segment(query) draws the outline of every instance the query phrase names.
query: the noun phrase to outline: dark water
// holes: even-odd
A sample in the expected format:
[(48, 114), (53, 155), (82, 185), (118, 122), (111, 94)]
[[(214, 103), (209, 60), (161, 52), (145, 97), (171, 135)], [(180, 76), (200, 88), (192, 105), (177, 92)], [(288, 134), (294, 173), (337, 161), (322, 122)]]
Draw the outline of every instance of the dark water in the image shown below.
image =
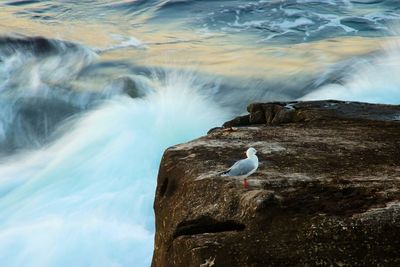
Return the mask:
[(152, 204), (159, 161), (165, 148), (203, 135), (211, 128), (234, 116), (242, 113), (249, 102), (306, 99), (335, 99), (400, 104), (400, 56), (397, 38), (400, 16), (400, 3), (394, 0), (314, 1), (227, 1), (141, 0), (135, 1), (4, 1), (0, 3), (0, 188), (0, 266), (150, 266), (154, 229)]

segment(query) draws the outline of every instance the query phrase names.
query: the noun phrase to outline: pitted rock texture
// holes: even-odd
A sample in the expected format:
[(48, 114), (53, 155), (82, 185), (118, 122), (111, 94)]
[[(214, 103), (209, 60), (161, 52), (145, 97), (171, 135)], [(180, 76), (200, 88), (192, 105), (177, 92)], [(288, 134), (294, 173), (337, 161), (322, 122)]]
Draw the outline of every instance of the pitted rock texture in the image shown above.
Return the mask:
[[(215, 129), (206, 136), (185, 144), (177, 145), (166, 150), (160, 166), (155, 202), (156, 226), (155, 246), (152, 267), (182, 266), (400, 266), (400, 121), (400, 106), (375, 105), (360, 103), (332, 101), (269, 103), (249, 105), (249, 114), (226, 123), (224, 128)], [(244, 189), (242, 179), (233, 177), (221, 177), (219, 173), (225, 170), (237, 160), (245, 157), (244, 152), (250, 146), (257, 148), (260, 165), (256, 173), (249, 177), (249, 187)]]

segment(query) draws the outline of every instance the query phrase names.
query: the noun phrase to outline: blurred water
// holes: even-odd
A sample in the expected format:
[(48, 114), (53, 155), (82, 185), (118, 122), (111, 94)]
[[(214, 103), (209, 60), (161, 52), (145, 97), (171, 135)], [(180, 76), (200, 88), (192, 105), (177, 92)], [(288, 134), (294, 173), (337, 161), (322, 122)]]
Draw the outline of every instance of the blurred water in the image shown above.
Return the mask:
[(373, 103), (400, 104), (400, 76), (396, 74), (400, 73), (400, 42), (396, 41), (391, 44), (386, 46), (383, 53), (373, 57), (355, 62), (349, 69), (351, 72), (344, 76), (342, 82), (333, 83), (322, 86), (316, 90), (309, 93), (302, 97), (301, 100), (311, 100), (332, 99), (350, 101), (357, 101)]
[[(250, 35), (255, 35), (260, 41), (273, 40), (281, 43), (310, 41), (332, 37), (351, 35), (368, 36), (382, 36), (383, 32), (389, 33), (388, 24), (400, 19), (400, 6), (397, 1), (392, 0), (370, 1), (344, 0), (333, 1), (327, 0), (261, 0), (240, 1), (236, 0), (220, 1), (179, 0), (119, 1), (90, 1), (10, 1), (4, 4), (14, 11), (16, 15), (48, 23), (58, 23), (68, 21), (95, 21), (100, 23), (119, 24), (126, 22), (135, 27), (149, 27), (149, 25), (171, 24), (180, 30), (193, 29), (224, 33)], [(127, 26), (119, 25), (123, 28)], [(120, 17), (117, 21), (116, 16)]]
[(52, 144), (34, 152), (14, 156), (7, 159), (0, 167), (0, 261), (3, 266), (149, 266), (152, 253), (154, 223), (152, 206), (157, 172), (161, 155), (167, 147), (180, 142), (188, 141), (206, 133), (207, 129), (219, 125), (228, 118), (228, 113), (210, 102), (202, 90), (207, 89), (189, 73), (167, 73), (161, 81), (153, 84), (155, 91), (150, 93), (145, 97), (133, 99), (126, 96), (119, 96), (76, 118), (60, 130), (65, 134)]
[(169, 146), (201, 136), (209, 129), (243, 112), (249, 102), (306, 99), (336, 99), (399, 104), (399, 50), (396, 29), (400, 16), (400, 4), (392, 0), (340, 0), (202, 1), (198, 0), (44, 1), (2, 1), (0, 5), (0, 266), (150, 266), (153, 246), (154, 218), (152, 208), (157, 172), (162, 153)]

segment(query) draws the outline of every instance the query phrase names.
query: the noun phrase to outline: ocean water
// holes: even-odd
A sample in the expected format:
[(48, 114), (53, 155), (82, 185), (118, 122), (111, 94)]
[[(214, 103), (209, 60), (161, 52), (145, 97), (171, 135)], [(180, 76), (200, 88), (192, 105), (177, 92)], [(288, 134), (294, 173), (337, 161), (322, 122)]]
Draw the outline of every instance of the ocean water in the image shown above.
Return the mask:
[(169, 146), (191, 140), (205, 134), (208, 130), (245, 111), (246, 105), (254, 101), (334, 99), (394, 104), (400, 104), (400, 47), (399, 40), (400, 2), (392, 0), (322, 0), (202, 1), (198, 0), (44, 1), (1, 1), (0, 6), (0, 266), (150, 266), (154, 234), (154, 214), (152, 209), (158, 168), (163, 151)]

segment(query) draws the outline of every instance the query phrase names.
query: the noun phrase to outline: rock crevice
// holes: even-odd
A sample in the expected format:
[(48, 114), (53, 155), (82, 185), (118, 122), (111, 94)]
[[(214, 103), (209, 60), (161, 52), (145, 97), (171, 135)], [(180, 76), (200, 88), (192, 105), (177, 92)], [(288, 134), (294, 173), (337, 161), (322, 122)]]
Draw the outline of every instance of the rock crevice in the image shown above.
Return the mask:
[(215, 233), (233, 231), (241, 231), (245, 229), (245, 225), (235, 221), (230, 220), (226, 221), (219, 221), (215, 219), (204, 215), (192, 220), (184, 221), (180, 222), (177, 226), (173, 234), (174, 239), (180, 236), (189, 235), (195, 235), (207, 233)]

